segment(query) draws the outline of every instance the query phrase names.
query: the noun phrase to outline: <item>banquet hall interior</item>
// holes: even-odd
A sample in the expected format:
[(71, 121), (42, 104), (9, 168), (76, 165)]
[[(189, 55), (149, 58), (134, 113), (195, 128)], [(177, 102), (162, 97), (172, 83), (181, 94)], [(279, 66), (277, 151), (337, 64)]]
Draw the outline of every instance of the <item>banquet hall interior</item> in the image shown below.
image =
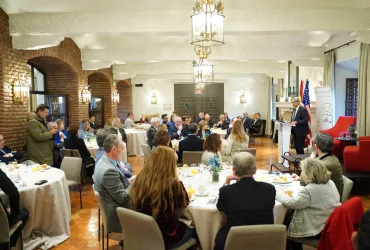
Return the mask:
[[(370, 54), (370, 0), (319, 0), (303, 1), (281, 0), (158, 0), (154, 1), (136, 0), (59, 0), (0, 0), (0, 204), (0, 249), (41, 249), (72, 250), (123, 249), (128, 250), (151, 249), (234, 249), (303, 249), (336, 250), (341, 245), (354, 250), (370, 249), (364, 246), (361, 230), (366, 230), (365, 218), (370, 207), (370, 154)], [(272, 204), (268, 199), (271, 190)]]

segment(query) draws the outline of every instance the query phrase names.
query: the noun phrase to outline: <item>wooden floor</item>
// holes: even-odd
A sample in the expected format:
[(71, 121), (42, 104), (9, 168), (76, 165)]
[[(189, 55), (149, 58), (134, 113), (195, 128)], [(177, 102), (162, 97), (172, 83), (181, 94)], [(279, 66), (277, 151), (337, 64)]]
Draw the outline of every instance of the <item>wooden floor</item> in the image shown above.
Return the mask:
[[(97, 203), (90, 184), (86, 184), (84, 187), (83, 196), (83, 209), (80, 209), (79, 204), (79, 194), (78, 190), (71, 190), (70, 194), (71, 198), (72, 213), (71, 226), (71, 235), (70, 239), (55, 248), (57, 250), (73, 250), (77, 249), (92, 250), (96, 250), (101, 249), (101, 242), (98, 242), (98, 216)], [(277, 144), (272, 143), (270, 139), (262, 139), (257, 138), (256, 144), (249, 146), (257, 148), (256, 160), (258, 169), (263, 169), (268, 170), (271, 164), (272, 163), (277, 161)], [(138, 174), (143, 167), (144, 162), (142, 157), (129, 157), (128, 161), (132, 166), (134, 174)], [(121, 249), (118, 244), (118, 236), (113, 235), (109, 245), (110, 245), (109, 249), (116, 250)], [(368, 196), (361, 196), (367, 211), (370, 207), (370, 200)], [(304, 248), (308, 250), (313, 248)]]

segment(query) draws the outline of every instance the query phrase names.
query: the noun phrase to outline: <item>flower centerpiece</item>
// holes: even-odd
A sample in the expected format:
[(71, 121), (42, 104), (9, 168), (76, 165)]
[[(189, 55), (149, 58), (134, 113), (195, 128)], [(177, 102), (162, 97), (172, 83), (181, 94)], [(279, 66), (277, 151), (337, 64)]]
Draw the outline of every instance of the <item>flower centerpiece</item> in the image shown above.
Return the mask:
[(212, 172), (212, 182), (219, 182), (219, 173), (222, 169), (221, 165), (221, 161), (219, 157), (216, 155), (209, 159), (210, 165), (210, 169)]
[(355, 124), (351, 124), (348, 128), (348, 133), (350, 134), (351, 138), (356, 138), (356, 126)]

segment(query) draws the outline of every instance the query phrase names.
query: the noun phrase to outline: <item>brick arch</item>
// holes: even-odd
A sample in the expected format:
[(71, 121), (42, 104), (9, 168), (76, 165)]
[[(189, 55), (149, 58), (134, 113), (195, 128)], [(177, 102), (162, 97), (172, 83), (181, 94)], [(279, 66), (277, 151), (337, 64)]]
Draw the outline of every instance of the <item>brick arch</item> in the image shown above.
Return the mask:
[(117, 110), (118, 116), (121, 120), (125, 120), (126, 119), (129, 112), (133, 112), (132, 97), (132, 91), (131, 82), (130, 78), (125, 80), (121, 80), (116, 83), (116, 86), (119, 93), (120, 98), (120, 102), (117, 106)]
[(109, 118), (113, 117), (117, 117), (117, 105), (112, 103), (112, 94), (115, 89), (109, 77), (105, 74), (101, 72), (94, 72), (90, 74), (89, 74), (87, 78), (87, 81), (91, 91), (92, 96), (101, 97), (103, 97), (104, 111), (104, 116), (101, 118), (96, 117), (98, 118), (96, 119), (102, 119), (102, 124), (105, 124), (108, 120)]
[(78, 73), (74, 71), (72, 67), (67, 63), (57, 58), (48, 56), (38, 56), (28, 60), (28, 63), (34, 66), (43, 73), (45, 74), (46, 84), (46, 94), (54, 94), (67, 95), (68, 118), (68, 122), (69, 126), (75, 126), (79, 124), (80, 120), (78, 115), (79, 113), (78, 107), (79, 101), (79, 82)]

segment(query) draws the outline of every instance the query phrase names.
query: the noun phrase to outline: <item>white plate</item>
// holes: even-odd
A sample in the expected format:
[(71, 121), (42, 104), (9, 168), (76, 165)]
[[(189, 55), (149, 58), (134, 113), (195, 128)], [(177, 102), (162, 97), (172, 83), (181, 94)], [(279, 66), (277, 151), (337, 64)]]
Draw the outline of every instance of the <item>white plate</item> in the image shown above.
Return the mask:
[(195, 196), (202, 197), (206, 197), (210, 194), (207, 192), (206, 192), (202, 195), (197, 192), (195, 192)]
[(274, 180), (273, 179), (273, 183), (280, 184), (287, 184), (292, 183), (292, 180), (285, 182), (281, 182)]

